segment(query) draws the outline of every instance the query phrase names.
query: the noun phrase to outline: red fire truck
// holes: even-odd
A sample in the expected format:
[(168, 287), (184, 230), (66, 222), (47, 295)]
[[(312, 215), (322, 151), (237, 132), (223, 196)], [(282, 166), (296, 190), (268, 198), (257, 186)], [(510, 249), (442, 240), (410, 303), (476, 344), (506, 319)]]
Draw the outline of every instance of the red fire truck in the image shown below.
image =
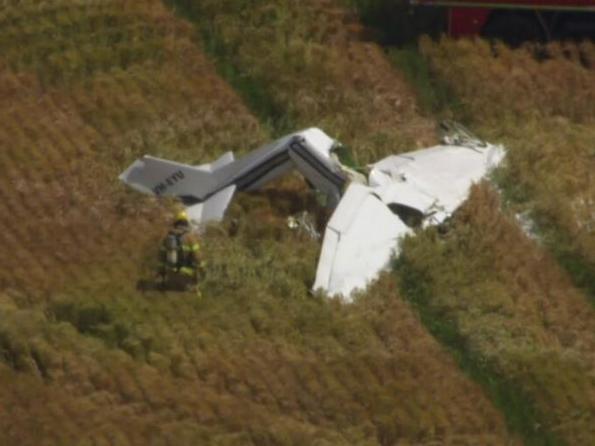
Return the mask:
[(490, 38), (499, 38), (514, 44), (529, 40), (576, 39), (590, 38), (595, 40), (595, 0), (433, 0), (409, 0), (415, 8), (426, 9), (439, 7), (446, 8), (449, 35), (456, 37), (479, 35)]

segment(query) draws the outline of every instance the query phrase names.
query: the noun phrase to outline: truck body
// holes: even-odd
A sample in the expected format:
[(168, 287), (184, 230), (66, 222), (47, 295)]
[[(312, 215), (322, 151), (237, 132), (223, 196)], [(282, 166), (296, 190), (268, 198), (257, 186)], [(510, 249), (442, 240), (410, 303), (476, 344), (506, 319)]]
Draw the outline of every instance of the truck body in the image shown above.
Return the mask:
[(490, 38), (498, 38), (513, 44), (528, 40), (545, 41), (555, 39), (595, 39), (595, 0), (437, 0), (410, 0), (413, 6), (420, 9), (445, 8), (447, 13), (447, 33), (453, 37), (483, 36)]

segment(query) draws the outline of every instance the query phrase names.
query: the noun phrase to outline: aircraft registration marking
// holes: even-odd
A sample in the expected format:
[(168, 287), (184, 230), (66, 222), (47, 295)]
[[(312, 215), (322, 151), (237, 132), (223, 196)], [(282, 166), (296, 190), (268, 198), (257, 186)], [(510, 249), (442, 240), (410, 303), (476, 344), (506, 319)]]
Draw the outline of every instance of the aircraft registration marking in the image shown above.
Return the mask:
[(180, 181), (184, 179), (185, 176), (183, 170), (178, 170), (153, 187), (153, 191), (155, 195), (159, 196), (163, 194), (168, 188), (173, 186)]

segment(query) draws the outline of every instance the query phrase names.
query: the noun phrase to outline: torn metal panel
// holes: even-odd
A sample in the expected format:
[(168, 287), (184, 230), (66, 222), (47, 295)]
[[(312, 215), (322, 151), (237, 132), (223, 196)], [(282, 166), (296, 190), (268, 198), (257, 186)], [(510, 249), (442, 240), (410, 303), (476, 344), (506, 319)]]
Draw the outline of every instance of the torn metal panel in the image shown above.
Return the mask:
[(368, 187), (352, 183), (336, 209), (326, 229), (315, 282), (313, 289), (322, 289), (332, 295), (338, 294), (348, 301), (355, 290), (364, 288), (384, 269), (390, 265), (391, 256), (398, 253), (398, 239), (413, 232), (411, 227), (435, 225), (444, 221), (461, 205), (468, 195), (472, 184), (482, 179), (490, 170), (501, 162), (505, 151), (500, 147), (484, 144), (477, 146), (439, 146), (398, 155), (390, 156), (372, 165)]
[(435, 222), (442, 221), (456, 209), (467, 197), (472, 184), (482, 179), (489, 171), (500, 163), (504, 156), (503, 147), (488, 145), (475, 147), (444, 145), (388, 157), (372, 165), (372, 169), (369, 176), (370, 185), (379, 187), (378, 194), (385, 203), (401, 203), (420, 210), (425, 214), (435, 213)]

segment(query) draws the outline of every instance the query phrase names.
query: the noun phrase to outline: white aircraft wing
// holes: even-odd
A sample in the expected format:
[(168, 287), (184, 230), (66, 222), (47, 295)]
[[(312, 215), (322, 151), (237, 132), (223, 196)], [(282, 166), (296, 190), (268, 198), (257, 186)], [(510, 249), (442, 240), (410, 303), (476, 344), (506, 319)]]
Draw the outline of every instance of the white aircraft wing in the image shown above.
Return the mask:
[(433, 223), (439, 223), (454, 212), (468, 196), (471, 185), (479, 181), (501, 162), (505, 153), (502, 147), (485, 144), (471, 147), (444, 145), (388, 157), (374, 164), (369, 176), (371, 186), (384, 186), (378, 193), (384, 203), (399, 203), (419, 210), (425, 215), (434, 214)]
[(412, 231), (374, 194), (374, 189), (360, 184), (352, 183), (348, 188), (331, 218), (326, 229), (313, 290), (322, 289), (329, 295), (339, 295), (348, 300), (353, 290), (365, 288), (371, 280), (375, 279), (380, 271), (388, 266), (397, 246), (398, 239)]
[(369, 177), (370, 186), (351, 183), (327, 225), (313, 289), (323, 289), (328, 295), (339, 295), (348, 301), (353, 291), (364, 288), (384, 269), (390, 265), (391, 258), (399, 253), (399, 238), (414, 232), (406, 223), (428, 225), (440, 223), (462, 204), (467, 197), (472, 184), (482, 179), (490, 170), (501, 162), (504, 156), (504, 148), (488, 145), (470, 148), (461, 146), (441, 146), (388, 157), (373, 165)]

